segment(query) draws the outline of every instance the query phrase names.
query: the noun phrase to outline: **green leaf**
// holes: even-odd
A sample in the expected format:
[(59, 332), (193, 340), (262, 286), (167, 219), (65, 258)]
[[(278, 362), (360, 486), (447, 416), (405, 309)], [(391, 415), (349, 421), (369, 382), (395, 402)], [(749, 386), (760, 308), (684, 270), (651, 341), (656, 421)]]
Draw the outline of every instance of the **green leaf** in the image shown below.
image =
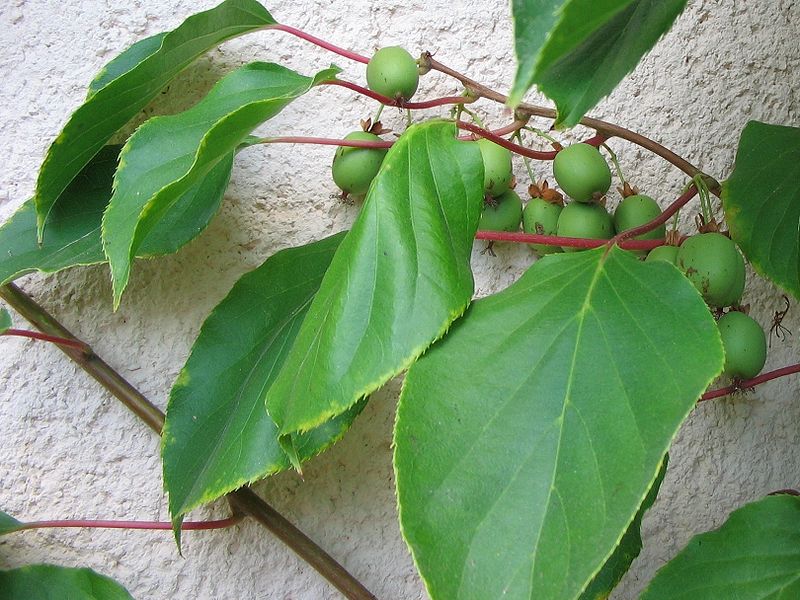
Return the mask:
[(695, 288), (669, 263), (644, 263), (616, 247), (547, 257), (536, 262), (519, 281), (497, 295), (476, 302), (448, 334), (408, 371), (399, 403), (395, 434), (395, 466), (401, 527), (432, 598), (475, 598), (556, 599), (577, 597), (614, 551), (654, 483), (669, 443), (703, 391), (723, 367), (723, 350), (714, 320)]
[(332, 68), (321, 72), (314, 78), (305, 77), (276, 64), (252, 63), (233, 72), (218, 82), (205, 98), (192, 108), (180, 114), (153, 118), (139, 128), (128, 140), (120, 155), (120, 163), (114, 179), (114, 193), (103, 218), (102, 233), (104, 250), (110, 262), (116, 309), (129, 278), (131, 263), (143, 240), (178, 199), (200, 181), (223, 160), (231, 155), (255, 127), (280, 112), (285, 106), (321, 81), (333, 77), (338, 70)]
[(452, 321), (462, 314), (472, 297), (473, 281), (469, 263), (472, 245), (483, 202), (483, 172), (481, 154), (475, 143), (457, 141), (454, 124), (434, 121), (410, 127), (390, 149), (368, 193), (359, 217), (337, 252), (277, 378), (266, 394), (267, 407), (283, 434), (307, 431), (344, 411), (410, 365), (435, 340), (443, 335)]
[(132, 596), (118, 583), (87, 568), (70, 568), (51, 565), (42, 564), (27, 566), (10, 570), (0, 570), (0, 600), (133, 600)]
[(518, 67), (509, 103), (515, 107), (533, 84), (555, 102), (558, 110), (557, 126), (572, 127), (623, 79), (671, 26), (686, 4), (686, 0), (600, 0), (534, 1), (514, 0), (512, 6), (515, 23), (515, 39)]
[(147, 38), (137, 41), (113, 59), (98, 73), (90, 84), (87, 95), (87, 101), (96, 93), (114, 80), (132, 70), (143, 61), (153, 55), (161, 48), (164, 38), (169, 32), (161, 32)]
[[(0, 511), (0, 536), (18, 531), (24, 528), (25, 524), (15, 519), (3, 511)], [(4, 309), (0, 309), (0, 320), (3, 314), (8, 315), (8, 312)], [(2, 330), (2, 325), (0, 325), (0, 333)], [(10, 327), (10, 316), (8, 316), (9, 322)]]
[(793, 600), (800, 597), (800, 497), (789, 495), (775, 495), (747, 505), (732, 513), (726, 522), (717, 530), (695, 536), (675, 558), (660, 569), (642, 596), (642, 600), (730, 600)]
[[(53, 273), (73, 266), (97, 264), (106, 261), (101, 242), (101, 220), (112, 194), (113, 179), (121, 146), (109, 146), (103, 148), (61, 194), (59, 201), (48, 216), (48, 235), (40, 246), (36, 241), (36, 220), (34, 199), (25, 202), (0, 229), (0, 286), (5, 284), (24, 274), (34, 271)], [(148, 257), (172, 253), (196, 237), (207, 225), (219, 208), (230, 177), (233, 160), (233, 152), (193, 188), (186, 192), (146, 237), (137, 254)]]
[(732, 237), (758, 273), (769, 279), (800, 299), (800, 182), (800, 128), (774, 125), (751, 121), (746, 126), (740, 139), (733, 173), (723, 186), (722, 196), (725, 215)]
[(639, 554), (642, 548), (641, 529), (641, 521), (646, 511), (652, 506), (656, 499), (667, 469), (668, 455), (665, 455), (658, 474), (636, 515), (611, 556), (580, 596), (580, 600), (605, 600), (619, 583), (630, 567), (633, 561)]
[[(163, 434), (162, 450), (165, 487), (169, 494), (170, 512), (174, 518), (253, 481), (289, 467), (289, 462), (278, 442), (278, 429), (263, 406), (263, 391), (270, 386), (282, 364), (336, 249), (344, 237), (342, 233), (308, 245), (278, 252), (255, 270), (244, 275), (205, 321), (188, 360), (172, 389)], [(360, 405), (300, 437), (296, 442), (300, 458), (306, 460), (321, 452), (343, 435), (364, 405)]]
[[(0, 334), (2, 334), (13, 326), (13, 322), (10, 313), (4, 308), (0, 308)], [(0, 515), (5, 514), (0, 512)], [(2, 520), (0, 518), (0, 523)]]
[(267, 10), (255, 0), (227, 0), (213, 9), (193, 15), (185, 20), (178, 28), (163, 35), (158, 48), (154, 52), (155, 38), (149, 38), (130, 48), (104, 68), (92, 84), (88, 98), (73, 114), (49, 149), (39, 174), (35, 198), (38, 236), (42, 238), (47, 218), (62, 193), (74, 178), (111, 137), (133, 117), (179, 73), (201, 55), (226, 40), (276, 23)]

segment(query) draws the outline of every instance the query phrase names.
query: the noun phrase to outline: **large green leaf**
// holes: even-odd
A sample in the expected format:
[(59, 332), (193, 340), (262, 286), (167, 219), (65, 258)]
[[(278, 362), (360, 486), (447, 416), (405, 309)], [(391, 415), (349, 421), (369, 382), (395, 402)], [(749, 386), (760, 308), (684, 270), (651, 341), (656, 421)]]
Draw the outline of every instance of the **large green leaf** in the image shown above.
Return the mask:
[(132, 261), (144, 239), (179, 198), (193, 187), (242, 143), (253, 129), (279, 112), (293, 100), (305, 93), (314, 85), (335, 75), (337, 70), (333, 68), (322, 71), (314, 78), (305, 77), (277, 64), (265, 63), (252, 63), (235, 71), (219, 81), (203, 100), (192, 108), (180, 114), (153, 118), (139, 128), (128, 140), (120, 155), (120, 163), (114, 179), (114, 193), (103, 217), (102, 232), (104, 251), (110, 262), (116, 308), (127, 284)]
[(617, 247), (548, 257), (536, 262), (517, 283), (497, 295), (476, 302), (448, 334), (408, 371), (400, 400), (395, 435), (395, 464), (401, 527), (433, 599), (470, 598), (556, 599), (577, 597), (614, 551), (652, 487), (668, 445), (697, 399), (723, 367), (723, 350), (714, 320), (697, 291), (672, 265), (644, 263)]
[(641, 529), (642, 518), (655, 501), (667, 470), (668, 455), (665, 455), (659, 473), (630, 525), (612, 554), (581, 595), (579, 600), (605, 600), (619, 583), (630, 567), (633, 561), (639, 554), (642, 548)]
[(776, 283), (800, 300), (800, 175), (800, 128), (774, 125), (751, 121), (746, 126), (740, 139), (733, 173), (723, 186), (722, 196), (725, 215), (731, 234), (758, 273)]
[(482, 206), (483, 171), (479, 148), (473, 143), (457, 141), (454, 124), (434, 121), (410, 127), (389, 151), (369, 191), (359, 217), (338, 250), (303, 323), (281, 371), (266, 395), (268, 410), (285, 434), (309, 430), (342, 412), (407, 367), (462, 314), (472, 297), (473, 281), (469, 263), (471, 249)]
[[(59, 201), (48, 216), (48, 235), (40, 246), (36, 241), (36, 220), (34, 199), (25, 202), (0, 229), (0, 286), (24, 274), (34, 271), (51, 273), (74, 266), (95, 264), (105, 262), (100, 235), (102, 215), (111, 197), (113, 179), (121, 146), (110, 145), (103, 148), (61, 194)], [(137, 253), (140, 256), (154, 256), (172, 253), (203, 231), (220, 206), (230, 175), (234, 156), (232, 152), (213, 169), (194, 187), (187, 191), (145, 238)]]
[(178, 28), (163, 35), (156, 49), (156, 36), (143, 40), (127, 50), (103, 69), (93, 82), (87, 100), (73, 114), (49, 149), (39, 174), (35, 198), (38, 232), (41, 239), (48, 216), (62, 193), (74, 178), (109, 139), (151, 100), (180, 72), (198, 57), (225, 40), (262, 28), (275, 22), (267, 10), (255, 0), (226, 0), (215, 8), (189, 17)]
[(132, 596), (118, 583), (87, 568), (71, 568), (41, 564), (9, 570), (0, 570), (0, 600), (133, 600)]
[(13, 324), (11, 316), (9, 312), (4, 308), (0, 308), (0, 335), (6, 331), (11, 328)]
[[(1, 510), (0, 512), (0, 536), (10, 533), (18, 531), (24, 528), (24, 523), (20, 522)], [(0, 312), (5, 312), (8, 314), (5, 310)]]
[(794, 600), (800, 597), (800, 497), (788, 495), (775, 495), (747, 505), (732, 513), (726, 522), (717, 530), (695, 536), (674, 559), (661, 568), (642, 596), (642, 600), (731, 600)]
[(555, 102), (558, 110), (557, 124), (568, 127), (574, 125), (624, 78), (670, 27), (686, 5), (686, 0), (514, 0), (512, 6), (515, 23), (515, 39), (518, 67), (509, 102), (515, 107), (533, 84)]
[[(170, 512), (174, 518), (246, 484), (289, 467), (289, 462), (278, 442), (278, 429), (263, 406), (264, 391), (269, 387), (282, 364), (336, 249), (344, 236), (342, 233), (308, 245), (278, 252), (255, 270), (244, 275), (205, 321), (188, 360), (172, 389), (163, 434), (164, 483), (169, 495)], [(312, 458), (342, 436), (363, 406), (359, 405), (297, 439), (298, 451), (302, 459)]]

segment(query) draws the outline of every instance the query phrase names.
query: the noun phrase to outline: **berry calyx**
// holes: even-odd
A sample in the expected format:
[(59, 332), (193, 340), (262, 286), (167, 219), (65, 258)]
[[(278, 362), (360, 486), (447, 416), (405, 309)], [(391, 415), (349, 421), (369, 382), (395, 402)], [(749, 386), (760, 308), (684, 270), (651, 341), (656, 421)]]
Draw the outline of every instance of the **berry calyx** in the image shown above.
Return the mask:
[(378, 50), (369, 61), (366, 71), (368, 87), (375, 92), (396, 100), (408, 100), (413, 96), (417, 89), (419, 81), (419, 75), (417, 62), (404, 48), (397, 46), (389, 46)]
[(578, 143), (563, 149), (556, 154), (553, 164), (553, 170), (556, 181), (563, 191), (572, 198), (580, 202), (590, 202), (603, 196), (611, 186), (611, 171), (606, 161), (596, 148), (584, 143)]
[[(343, 146), (338, 148), (334, 156), (332, 167), (332, 175), (335, 183), (343, 192), (355, 196), (364, 196), (378, 171), (387, 152), (386, 148), (370, 148), (348, 147)], [(373, 141), (383, 141), (378, 136), (372, 133), (360, 130), (352, 132), (345, 136), (344, 140)]]

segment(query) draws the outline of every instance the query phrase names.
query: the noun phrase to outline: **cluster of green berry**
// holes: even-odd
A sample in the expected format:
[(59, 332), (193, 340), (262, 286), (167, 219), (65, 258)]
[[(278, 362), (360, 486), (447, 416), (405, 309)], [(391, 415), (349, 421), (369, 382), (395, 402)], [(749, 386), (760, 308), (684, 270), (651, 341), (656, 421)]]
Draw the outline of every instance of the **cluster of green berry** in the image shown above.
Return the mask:
[[(483, 159), (485, 202), (479, 226), (480, 230), (515, 232), (521, 228), (526, 233), (575, 238), (609, 240), (616, 234), (650, 222), (662, 213), (658, 203), (651, 197), (636, 193), (626, 185), (623, 192), (624, 197), (611, 215), (605, 207), (605, 198), (612, 180), (610, 167), (597, 148), (583, 142), (559, 150), (553, 162), (553, 177), (560, 188), (572, 201), (565, 204), (562, 194), (548, 187), (546, 182), (529, 186), (531, 198), (525, 205), (513, 188), (512, 154), (509, 150), (483, 137), (477, 141)], [(744, 259), (733, 241), (718, 231), (708, 231), (690, 237), (680, 246), (668, 245), (637, 253), (648, 261), (666, 261), (678, 267), (700, 292), (707, 303), (719, 315), (718, 324), (726, 355), (725, 374), (738, 379), (750, 379), (760, 372), (766, 361), (766, 340), (763, 328), (739, 306), (745, 284), (745, 268)], [(378, 50), (367, 65), (367, 81), (370, 89), (392, 100), (409, 100), (418, 89), (419, 73), (417, 62), (404, 48), (393, 46)], [(364, 197), (388, 150), (381, 148), (340, 147), (335, 154), (332, 167), (333, 180), (346, 195)], [(346, 136), (345, 140), (380, 141), (380, 125), (352, 132)], [(580, 250), (574, 247), (532, 244), (534, 251), (541, 255), (563, 251), (570, 252)], [(665, 225), (660, 226), (633, 239), (663, 239), (666, 233)]]
[[(595, 239), (610, 239), (613, 235), (650, 222), (662, 213), (658, 203), (649, 196), (629, 192), (617, 206), (612, 217), (601, 201), (611, 186), (611, 173), (606, 161), (594, 146), (578, 143), (559, 151), (553, 163), (553, 175), (559, 186), (573, 201), (565, 205), (562, 196), (545, 185), (531, 185), (531, 199), (523, 209), (518, 195), (511, 190), (492, 198), (487, 178), (487, 202), (479, 228), (488, 230), (517, 231), (522, 223), (523, 231), (542, 235)], [(719, 316), (718, 325), (726, 355), (725, 374), (738, 379), (750, 379), (760, 372), (766, 362), (766, 336), (760, 325), (740, 306), (746, 275), (744, 259), (736, 245), (729, 237), (717, 231), (708, 231), (691, 236), (679, 246), (671, 245), (659, 246), (646, 255), (646, 261), (666, 261), (678, 267), (700, 292), (706, 302)], [(499, 161), (484, 154), (487, 172), (497, 180), (505, 181), (504, 173), (497, 172)], [(534, 244), (533, 248), (540, 255), (556, 252), (579, 250), (575, 248)], [(634, 239), (660, 239), (665, 237), (666, 227), (662, 225)], [(726, 313), (721, 310), (730, 307)]]

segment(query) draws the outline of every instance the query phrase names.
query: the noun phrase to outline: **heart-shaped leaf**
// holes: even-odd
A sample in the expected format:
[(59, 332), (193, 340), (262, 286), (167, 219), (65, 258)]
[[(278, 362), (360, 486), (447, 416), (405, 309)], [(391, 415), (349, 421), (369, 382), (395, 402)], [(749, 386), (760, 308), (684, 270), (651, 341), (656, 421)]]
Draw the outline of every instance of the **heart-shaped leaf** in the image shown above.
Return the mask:
[(314, 78), (305, 77), (279, 65), (268, 63), (252, 63), (235, 71), (219, 81), (203, 100), (190, 109), (180, 114), (153, 118), (139, 128), (128, 140), (120, 155), (120, 163), (114, 179), (114, 193), (103, 217), (102, 233), (104, 250), (111, 267), (115, 309), (119, 304), (121, 295), (127, 285), (132, 261), (144, 239), (170, 208), (243, 142), (255, 127), (278, 113), (293, 100), (305, 93), (314, 85), (334, 76), (338, 69), (331, 68), (321, 72)]
[(0, 600), (47, 600), (52, 599), (75, 600), (133, 600), (132, 596), (118, 583), (87, 568), (71, 568), (41, 564), (27, 566), (10, 570), (0, 570)]
[(547, 257), (535, 263), (520, 280), (501, 293), (476, 302), (452, 330), (408, 371), (400, 401), (395, 433), (395, 464), (401, 527), (432, 598), (572, 599), (578, 596), (612, 554), (650, 491), (668, 446), (697, 399), (723, 367), (723, 351), (715, 322), (696, 289), (671, 264), (642, 262), (616, 247)]
[(466, 309), (472, 295), (473, 281), (469, 263), (472, 245), (483, 202), (483, 170), (480, 152), (475, 143), (458, 141), (453, 123), (430, 122), (410, 127), (389, 151), (369, 190), (361, 213), (337, 252), (279, 374), (266, 394), (268, 410), (285, 434), (308, 431), (344, 411), (410, 365)]
[[(165, 487), (169, 494), (170, 512), (175, 519), (202, 503), (211, 501), (235, 489), (288, 467), (290, 462), (278, 443), (278, 429), (264, 408), (263, 397), (281, 366), (335, 251), (343, 237), (342, 233), (308, 245), (280, 251), (254, 270), (242, 276), (229, 293), (205, 321), (188, 360), (172, 389), (164, 425), (162, 450)], [(341, 437), (364, 406), (362, 402), (336, 418), (301, 436), (296, 440), (299, 457), (304, 460), (318, 454)]]
[(518, 67), (509, 102), (515, 107), (533, 84), (555, 102), (558, 110), (557, 126), (572, 127), (627, 75), (670, 27), (686, 5), (686, 0), (513, 0), (512, 7), (515, 24), (515, 43)]
[[(101, 220), (112, 194), (113, 179), (121, 146), (111, 145), (103, 148), (61, 194), (58, 202), (48, 216), (48, 235), (40, 246), (36, 241), (36, 220), (34, 199), (25, 202), (0, 229), (0, 286), (20, 276), (33, 271), (51, 273), (75, 266), (102, 263), (106, 261), (101, 242)], [(193, 239), (204, 230), (219, 208), (230, 177), (234, 156), (232, 152), (176, 202), (144, 239), (137, 253), (142, 258), (172, 253)]]
[(732, 513), (726, 522), (717, 530), (695, 536), (676, 557), (660, 569), (642, 596), (642, 600), (731, 600), (792, 600), (800, 597), (800, 498), (792, 495), (775, 495), (747, 505)]
[(86, 101), (73, 114), (49, 149), (39, 174), (35, 197), (38, 233), (41, 241), (47, 218), (63, 191), (107, 141), (151, 100), (180, 72), (201, 55), (226, 40), (276, 23), (267, 10), (255, 0), (226, 0), (215, 8), (194, 15), (186, 19), (178, 28), (163, 35), (159, 41), (154, 37), (140, 41), (106, 66), (93, 83)]
[(800, 300), (800, 176), (800, 128), (774, 125), (751, 121), (746, 126), (740, 139), (733, 173), (723, 186), (722, 196), (725, 215), (732, 236), (757, 272), (779, 285)]

